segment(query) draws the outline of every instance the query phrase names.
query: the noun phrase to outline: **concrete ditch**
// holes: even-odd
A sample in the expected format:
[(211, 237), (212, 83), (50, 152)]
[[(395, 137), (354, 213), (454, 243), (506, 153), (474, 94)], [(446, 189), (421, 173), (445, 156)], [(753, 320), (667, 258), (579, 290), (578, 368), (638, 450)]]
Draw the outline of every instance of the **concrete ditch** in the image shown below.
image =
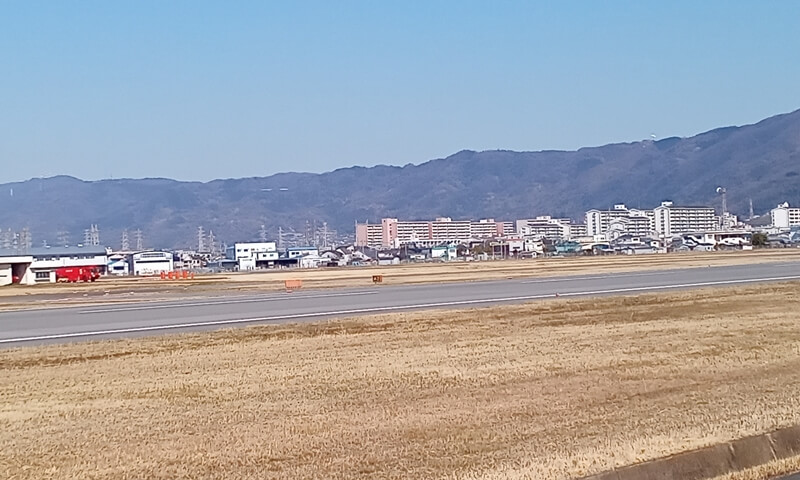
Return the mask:
[(800, 424), (768, 433), (757, 435), (673, 455), (585, 477), (581, 480), (702, 480), (761, 465), (772, 461), (800, 455)]

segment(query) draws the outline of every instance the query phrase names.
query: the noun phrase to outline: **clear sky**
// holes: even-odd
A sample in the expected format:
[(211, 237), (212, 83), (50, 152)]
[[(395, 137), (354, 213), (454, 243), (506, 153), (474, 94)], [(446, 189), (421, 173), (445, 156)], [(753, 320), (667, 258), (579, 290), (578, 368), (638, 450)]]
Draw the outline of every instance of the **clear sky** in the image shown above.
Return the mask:
[(566, 2), (436, 0), (387, 2), (375, 1), (64, 1), (0, 0), (0, 182), (63, 174), (89, 179), (129, 177), (167, 177), (185, 180), (261, 176), (283, 171), (321, 172), (354, 165), (419, 163), (463, 150), (511, 149), (516, 150), (568, 149), (650, 137), (687, 136), (719, 126), (744, 124), (800, 108), (800, 1)]

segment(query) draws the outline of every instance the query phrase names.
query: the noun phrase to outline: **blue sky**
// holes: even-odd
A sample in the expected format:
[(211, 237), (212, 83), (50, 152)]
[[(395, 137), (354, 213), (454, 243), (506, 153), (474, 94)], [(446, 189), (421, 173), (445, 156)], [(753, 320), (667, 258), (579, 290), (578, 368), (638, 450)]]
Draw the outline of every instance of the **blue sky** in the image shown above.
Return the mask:
[(744, 124), (800, 108), (800, 35), (796, 30), (800, 1), (617, 2), (439, 1), (376, 2), (372, 1), (276, 2), (133, 1), (0, 1), (0, 182), (63, 174), (84, 178), (163, 177), (191, 180), (269, 175), (280, 171), (325, 171), (355, 165), (419, 163), (463, 150), (511, 149), (516, 150), (568, 149), (650, 137), (687, 136), (720, 126)]

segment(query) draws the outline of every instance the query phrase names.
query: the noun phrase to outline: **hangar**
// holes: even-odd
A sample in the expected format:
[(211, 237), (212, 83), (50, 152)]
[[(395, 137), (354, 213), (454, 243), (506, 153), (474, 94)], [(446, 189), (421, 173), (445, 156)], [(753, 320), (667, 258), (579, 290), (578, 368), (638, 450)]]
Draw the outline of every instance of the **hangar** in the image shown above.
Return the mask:
[(30, 285), (38, 283), (51, 283), (56, 281), (55, 270), (64, 267), (96, 267), (100, 272), (105, 273), (106, 269), (108, 254), (104, 247), (96, 246), (80, 246), (50, 247), (41, 247), (26, 249), (0, 249), (0, 286), (15, 283)]
[(28, 284), (35, 284), (34, 276), (30, 268), (33, 261), (33, 256), (19, 253), (15, 250), (7, 249), (0, 249), (0, 286), (5, 286), (13, 283)]

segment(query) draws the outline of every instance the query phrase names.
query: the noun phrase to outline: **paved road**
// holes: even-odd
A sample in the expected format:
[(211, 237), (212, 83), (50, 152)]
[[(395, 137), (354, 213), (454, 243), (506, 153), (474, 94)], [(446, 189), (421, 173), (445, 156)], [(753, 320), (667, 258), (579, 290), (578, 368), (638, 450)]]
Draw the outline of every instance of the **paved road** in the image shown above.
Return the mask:
[(436, 308), (461, 308), (524, 302), (547, 298), (630, 294), (718, 286), (729, 286), (800, 279), (800, 262), (739, 266), (715, 267), (601, 275), (521, 279), (485, 282), (438, 284), (407, 286), (381, 286), (372, 288), (298, 291), (294, 293), (276, 293), (242, 296), (228, 295), (197, 300), (35, 310), (0, 313), (0, 347), (158, 334), (168, 332), (206, 330), (248, 324), (310, 321), (324, 318)]

